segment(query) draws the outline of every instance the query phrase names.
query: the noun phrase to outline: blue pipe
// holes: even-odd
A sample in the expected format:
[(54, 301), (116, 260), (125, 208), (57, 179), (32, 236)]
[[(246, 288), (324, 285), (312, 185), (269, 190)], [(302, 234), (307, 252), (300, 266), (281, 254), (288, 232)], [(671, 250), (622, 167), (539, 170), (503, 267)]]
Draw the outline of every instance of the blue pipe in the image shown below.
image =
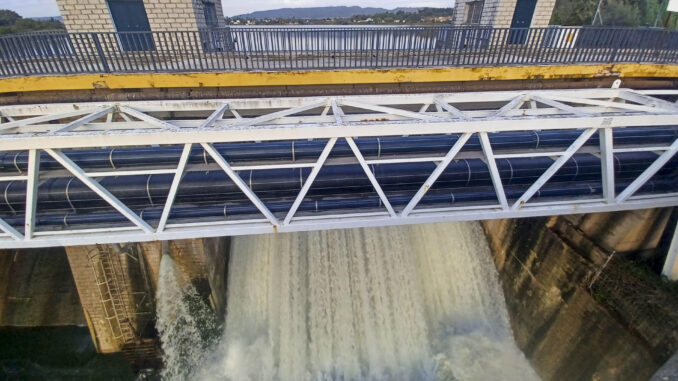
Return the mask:
[[(107, 168), (118, 169), (150, 164), (159, 165), (176, 165), (183, 149), (180, 145), (157, 147), (67, 150), (63, 151), (79, 166), (86, 170)], [(230, 143), (214, 144), (215, 148), (230, 162), (242, 162), (262, 160), (296, 160), (317, 158), (324, 147), (325, 140), (278, 141), (255, 143)], [(385, 156), (399, 154), (445, 154), (458, 138), (457, 134), (446, 135), (372, 138), (355, 138), (356, 143), (364, 156)], [(526, 149), (568, 147), (582, 132), (578, 130), (547, 130), (543, 131), (519, 131), (488, 134), (494, 149)], [(613, 130), (615, 145), (634, 144), (669, 144), (678, 138), (678, 126), (666, 126), (664, 127), (636, 127), (618, 128)], [(0, 152), (0, 172), (23, 172), (27, 170), (28, 152)], [(195, 165), (212, 161), (200, 146), (194, 146), (188, 162)], [(330, 157), (346, 157), (354, 155), (344, 139), (340, 139), (335, 146)], [(41, 153), (41, 168), (49, 170), (62, 168), (49, 154)], [(463, 152), (478, 151), (482, 148), (475, 134), (464, 146)], [(597, 133), (587, 141), (586, 146), (595, 146), (599, 144)]]
[[(48, 178), (38, 188), (38, 211), (68, 209), (78, 211), (109, 206), (84, 184), (75, 178)], [(189, 172), (184, 176), (176, 198), (176, 204), (200, 202), (232, 202), (246, 200), (244, 195), (222, 170), (206, 172)], [(173, 176), (169, 174), (155, 175), (109, 177), (102, 180), (101, 184), (117, 197), (131, 207), (149, 207), (164, 203)], [(273, 201), (296, 196), (310, 172), (310, 168), (244, 171), (239, 175), (263, 201)], [(372, 192), (372, 186), (358, 164), (325, 166), (320, 172), (308, 194), (309, 198), (346, 195)], [(390, 193), (419, 188), (437, 164), (429, 162), (372, 165), (373, 172), (386, 193)], [(446, 169), (433, 187), (454, 188), (483, 186), (492, 185), (488, 167), (479, 159), (453, 161)], [(497, 165), (504, 185), (524, 185), (525, 188), (535, 180), (552, 164), (553, 160), (546, 157), (499, 159)], [(600, 180), (600, 159), (590, 154), (579, 154), (570, 159), (549, 182), (590, 182)], [(620, 180), (637, 176), (657, 157), (653, 152), (615, 154), (615, 175)], [(25, 181), (0, 183), (0, 211), (19, 212), (25, 208)], [(660, 176), (670, 176), (678, 167), (678, 159), (674, 159), (661, 171)]]
[[(253, 204), (232, 204), (226, 203), (217, 205), (185, 206), (177, 206), (173, 208), (170, 219), (223, 218), (238, 216), (261, 216)], [(36, 217), (36, 225), (40, 227), (66, 227), (77, 225), (115, 224), (128, 222), (125, 217), (116, 212), (81, 213), (67, 213), (41, 214)], [(420, 205), (437, 206), (452, 206), (472, 202), (486, 202), (496, 199), (493, 187), (477, 187), (471, 189), (467, 188), (441, 189), (435, 192), (431, 192), (422, 198)], [(384, 209), (378, 196), (361, 197), (333, 198), (303, 201), (299, 207), (298, 212), (326, 212), (340, 210), (359, 210)], [(531, 202), (546, 201), (554, 198), (592, 196), (602, 194), (601, 183), (597, 183), (569, 183), (547, 184), (531, 198)], [(678, 191), (678, 184), (670, 179), (659, 181), (650, 181), (639, 190), (639, 194), (646, 193)], [(157, 222), (162, 212), (162, 206), (135, 210), (147, 222)], [(267, 203), (268, 208), (274, 213), (282, 215), (289, 210), (292, 200)], [(401, 194), (389, 195), (389, 201), (397, 208), (407, 205), (413, 194)], [(505, 189), (508, 200), (515, 200), (523, 194), (524, 190), (514, 186), (507, 186)], [(4, 218), (11, 225), (19, 227), (24, 223), (23, 215)], [(616, 184), (616, 191), (620, 192), (628, 186), (630, 182), (621, 182)]]

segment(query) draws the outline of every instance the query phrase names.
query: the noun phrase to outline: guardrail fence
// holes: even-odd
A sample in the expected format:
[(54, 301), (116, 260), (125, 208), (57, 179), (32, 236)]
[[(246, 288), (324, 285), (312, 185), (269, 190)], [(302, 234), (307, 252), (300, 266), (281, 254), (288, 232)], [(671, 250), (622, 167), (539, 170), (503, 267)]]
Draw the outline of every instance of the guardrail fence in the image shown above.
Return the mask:
[(482, 66), (595, 63), (678, 63), (678, 31), (646, 28), (572, 27), (522, 28), (462, 27), (441, 26), (391, 27), (229, 27), (196, 31), (92, 33), (42, 32), (0, 37), (0, 77), (54, 74), (99, 73), (281, 70), (381, 68)]

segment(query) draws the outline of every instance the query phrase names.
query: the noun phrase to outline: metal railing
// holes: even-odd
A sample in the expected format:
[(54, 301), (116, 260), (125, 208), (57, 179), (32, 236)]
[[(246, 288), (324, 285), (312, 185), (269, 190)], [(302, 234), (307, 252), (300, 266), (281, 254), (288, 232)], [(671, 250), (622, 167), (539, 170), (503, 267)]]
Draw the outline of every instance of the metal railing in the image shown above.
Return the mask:
[(518, 28), (430, 26), (390, 26), (386, 27), (230, 27), (196, 31), (154, 32), (107, 32), (85, 33), (43, 32), (0, 37), (0, 77), (55, 74), (104, 73), (287, 70), (435, 67), (532, 65), (594, 63), (678, 63), (678, 31), (644, 28), (574, 27)]

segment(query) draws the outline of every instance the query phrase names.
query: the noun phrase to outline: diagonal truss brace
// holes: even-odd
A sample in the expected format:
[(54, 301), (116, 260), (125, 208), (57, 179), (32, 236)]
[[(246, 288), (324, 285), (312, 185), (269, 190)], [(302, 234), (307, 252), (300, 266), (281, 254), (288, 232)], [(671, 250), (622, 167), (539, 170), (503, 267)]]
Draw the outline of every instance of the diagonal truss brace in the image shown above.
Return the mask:
[(591, 114), (582, 110), (576, 108), (554, 100), (541, 96), (534, 94), (530, 95), (531, 100), (547, 105), (578, 116), (590, 116)]
[(78, 110), (66, 112), (55, 114), (51, 114), (33, 117), (19, 120), (15, 120), (7, 123), (0, 124), (0, 131), (23, 126), (55, 120), (69, 118), (93, 113), (99, 110), (95, 109), (88, 109), (86, 110)]
[(317, 108), (326, 106), (328, 100), (324, 100), (317, 102), (313, 102), (303, 105), (292, 108), (271, 113), (262, 115), (254, 118), (246, 119), (239, 119), (239, 121), (229, 126), (232, 127), (243, 127), (252, 126), (295, 114)]
[(438, 165), (403, 210), (400, 217), (405, 217), (412, 211), (427, 192), (462, 148), (471, 136), (471, 133), (464, 133), (459, 138), (445, 156), (443, 160)]
[(337, 102), (342, 106), (347, 106), (389, 114), (415, 119), (425, 120), (432, 121), (442, 121), (443, 119), (439, 117), (424, 114), (390, 107), (371, 104), (362, 102), (358, 102), (345, 99), (341, 99)]
[(4, 220), (0, 219), (0, 230), (8, 234), (15, 240), (24, 240), (24, 235), (23, 235), (6, 222)]
[(253, 203), (258, 209), (270, 222), (275, 227), (280, 225), (279, 221), (252, 190), (247, 185), (242, 179), (232, 168), (228, 162), (223, 157), (213, 146), (211, 143), (201, 143), (203, 148), (222, 169), (238, 187)]
[(436, 105), (437, 106), (444, 110), (448, 112), (459, 119), (466, 120), (467, 120), (471, 118), (463, 112), (462, 111), (437, 97), (433, 97), (433, 101)]
[(50, 132), (49, 134), (52, 134), (60, 132), (65, 132), (70, 131), (84, 125), (97, 119), (105, 115), (110, 115), (116, 109), (113, 107), (106, 107), (97, 111), (78, 119)]
[(621, 203), (625, 201), (641, 188), (655, 174), (678, 152), (678, 138), (671, 145), (668, 150), (664, 151), (653, 163), (619, 194), (615, 200), (617, 203)]
[(119, 110), (120, 112), (137, 118), (150, 124), (163, 129), (172, 130), (179, 130), (179, 127), (165, 121), (160, 120), (132, 107), (128, 106), (119, 106)]
[(221, 106), (210, 115), (199, 127), (201, 129), (207, 128), (212, 126), (217, 120), (223, 117), (224, 113), (228, 110), (230, 106), (226, 103)]
[(391, 217), (396, 217), (396, 214), (388, 199), (369, 166), (366, 162), (362, 154), (352, 138), (347, 136), (345, 139), (349, 145), (353, 152), (355, 156), (358, 160), (363, 170), (368, 177), (375, 190), (378, 194), (382, 202), (388, 211)]
[(303, 186), (294, 202), (284, 220), (283, 225), (288, 225), (296, 213), (297, 210), (313, 183), (325, 162), (336, 142), (337, 138), (331, 138), (327, 143), (308, 177), (304, 183)]
[(584, 131), (568, 148), (557, 160), (553, 162), (549, 168), (539, 177), (511, 207), (512, 210), (517, 210), (529, 200), (540, 189), (585, 143), (597, 130), (597, 128), (591, 128)]
[(96, 181), (91, 178), (76, 164), (62, 152), (51, 149), (45, 149), (45, 151), (83, 183), (132, 222), (147, 233), (153, 233), (153, 228), (130, 209), (107, 190)]
[(161, 232), (164, 231), (172, 207), (182, 178), (189, 158), (192, 147), (192, 144), (186, 144), (183, 149), (172, 183), (170, 187), (164, 208), (157, 228), (157, 232)]

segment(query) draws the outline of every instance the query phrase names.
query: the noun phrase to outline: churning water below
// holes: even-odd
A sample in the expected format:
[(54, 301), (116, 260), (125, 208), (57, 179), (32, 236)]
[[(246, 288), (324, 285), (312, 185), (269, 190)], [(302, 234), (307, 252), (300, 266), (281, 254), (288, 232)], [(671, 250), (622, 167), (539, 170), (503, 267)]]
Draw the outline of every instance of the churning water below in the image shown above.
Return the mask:
[(202, 356), (192, 356), (200, 361), (190, 366), (191, 378), (210, 380), (538, 380), (537, 376), (513, 341), (503, 297), (483, 233), (478, 223), (448, 223), (439, 224), (236, 237), (232, 242), (229, 270), (227, 315), (222, 340)]

